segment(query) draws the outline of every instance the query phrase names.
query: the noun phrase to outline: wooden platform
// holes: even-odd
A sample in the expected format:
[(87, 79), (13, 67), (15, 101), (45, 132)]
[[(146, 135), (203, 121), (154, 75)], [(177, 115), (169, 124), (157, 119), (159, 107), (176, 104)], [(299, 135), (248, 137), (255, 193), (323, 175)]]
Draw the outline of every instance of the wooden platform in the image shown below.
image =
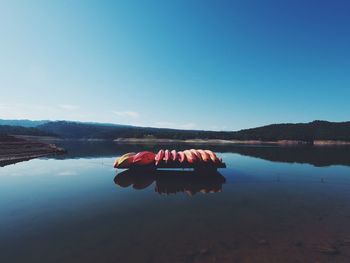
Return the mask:
[(226, 164), (224, 163), (205, 163), (203, 162), (195, 164), (185, 163), (177, 163), (171, 162), (167, 163), (163, 162), (157, 165), (152, 164), (152, 165), (139, 166), (135, 165), (134, 166), (130, 166), (129, 169), (186, 169), (205, 170), (211, 170), (221, 168), (226, 168)]

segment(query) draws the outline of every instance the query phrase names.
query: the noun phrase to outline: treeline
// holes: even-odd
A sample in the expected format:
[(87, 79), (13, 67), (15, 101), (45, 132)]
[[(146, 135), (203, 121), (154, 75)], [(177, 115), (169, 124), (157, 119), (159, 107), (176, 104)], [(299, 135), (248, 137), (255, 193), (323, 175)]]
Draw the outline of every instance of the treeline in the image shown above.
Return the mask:
[(71, 139), (99, 139), (112, 140), (120, 138), (151, 138), (174, 139), (184, 140), (185, 139), (212, 139), (235, 140), (257, 140), (264, 141), (295, 140), (302, 141), (311, 143), (315, 140), (333, 140), (350, 141), (350, 122), (338, 122), (316, 121), (308, 123), (292, 124), (274, 124), (266, 126), (232, 132), (205, 131), (201, 130), (183, 130), (160, 128), (139, 127), (119, 125), (84, 123), (61, 121), (43, 123), (34, 128), (26, 128), (18, 126), (0, 126), (0, 133), (10, 134), (39, 135), (48, 135)]
[(47, 131), (36, 128), (30, 127), (15, 126), (5, 125), (0, 125), (0, 136), (4, 137), (7, 135), (20, 135), (39, 136), (55, 136), (55, 135)]
[(242, 130), (234, 133), (234, 139), (245, 140), (259, 140), (266, 141), (289, 140), (296, 140), (308, 142), (312, 143), (315, 140), (333, 140), (350, 141), (350, 122), (336, 122), (318, 121), (314, 121), (309, 123), (291, 124), (276, 124), (250, 129)]
[(159, 128), (138, 127), (118, 125), (105, 125), (61, 121), (57, 122), (50, 122), (37, 127), (46, 132), (54, 134), (64, 138), (83, 138), (87, 139), (91, 138), (112, 140), (119, 138), (154, 138), (177, 139), (212, 139), (235, 140), (257, 140), (266, 141), (289, 140), (298, 140), (312, 143), (315, 140), (337, 140), (350, 141), (350, 122), (337, 123), (322, 121), (315, 121), (310, 123), (290, 124), (275, 124), (251, 129), (247, 129), (234, 132), (225, 132), (194, 130), (182, 130)]
[(155, 138), (178, 139), (207, 139), (230, 138), (226, 136), (231, 132), (219, 132), (195, 130), (181, 130), (161, 128), (141, 127), (118, 125), (105, 125), (99, 124), (81, 123), (62, 121), (50, 122), (36, 127), (40, 130), (55, 134), (63, 138), (69, 138), (74, 139), (78, 138), (91, 139), (107, 139), (111, 140), (121, 138)]

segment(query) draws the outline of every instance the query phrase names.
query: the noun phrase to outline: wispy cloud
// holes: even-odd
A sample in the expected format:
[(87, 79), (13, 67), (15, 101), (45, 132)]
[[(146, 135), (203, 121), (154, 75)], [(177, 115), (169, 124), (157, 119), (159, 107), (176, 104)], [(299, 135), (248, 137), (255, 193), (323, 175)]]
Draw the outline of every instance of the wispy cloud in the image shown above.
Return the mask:
[(31, 110), (31, 109), (38, 110), (46, 110), (50, 108), (49, 106), (45, 105), (35, 104), (31, 104), (15, 103), (9, 104), (11, 103), (0, 103), (0, 109), (7, 109), (12, 110), (16, 109)]
[(26, 119), (24, 118), (33, 119), (37, 119), (34, 113), (46, 113), (51, 111), (52, 109), (50, 106), (37, 104), (33, 104), (13, 103), (11, 104), (7, 103), (1, 103), (0, 101), (0, 118), (9, 119)]
[(74, 171), (70, 171), (69, 170), (65, 171), (62, 171), (56, 174), (59, 176), (70, 176), (78, 174)]
[(62, 104), (58, 106), (60, 107), (60, 108), (64, 110), (71, 111), (76, 110), (80, 107), (76, 105), (64, 104)]
[(209, 127), (211, 130), (218, 131), (226, 131), (228, 129), (226, 125), (221, 125), (223, 126), (218, 125), (214, 125)]
[(138, 118), (141, 115), (137, 112), (133, 111), (112, 111), (114, 114), (119, 116), (122, 117)]
[(175, 125), (175, 123), (163, 121), (158, 121), (160, 122), (156, 122), (153, 124), (157, 127), (174, 127)]
[(154, 123), (155, 126), (161, 128), (166, 128), (183, 129), (192, 129), (196, 128), (196, 124), (194, 123), (188, 123), (180, 124), (172, 122), (163, 121), (159, 121)]
[(187, 123), (183, 124), (180, 124), (179, 127), (183, 129), (192, 129), (196, 128), (196, 124), (194, 123)]
[(0, 109), (7, 109), (10, 107), (6, 104), (0, 103)]

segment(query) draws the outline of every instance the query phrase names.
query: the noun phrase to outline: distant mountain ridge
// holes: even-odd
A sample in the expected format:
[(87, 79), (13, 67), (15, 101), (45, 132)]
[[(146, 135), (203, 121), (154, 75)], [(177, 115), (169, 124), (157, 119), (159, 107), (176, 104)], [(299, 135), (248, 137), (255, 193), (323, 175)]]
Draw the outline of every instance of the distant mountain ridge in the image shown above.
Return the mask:
[(27, 127), (36, 127), (43, 124), (51, 122), (71, 122), (81, 124), (90, 124), (106, 126), (131, 126), (129, 125), (125, 125), (109, 123), (89, 122), (69, 121), (63, 121), (65, 120), (59, 121), (41, 120), (37, 120), (19, 119), (20, 120), (12, 119), (8, 120), (4, 119), (0, 119), (0, 125), (18, 126)]
[[(265, 126), (237, 131), (216, 131), (194, 130), (183, 130), (163, 128), (139, 127), (126, 125), (95, 123), (90, 123), (66, 121), (41, 121), (19, 120), (16, 123), (14, 119), (9, 121), (14, 123), (26, 125), (21, 129), (16, 126), (16, 135), (20, 132), (33, 134), (34, 133), (50, 134), (61, 138), (76, 139), (97, 139), (112, 140), (120, 138), (149, 138), (176, 139), (180, 140), (187, 139), (210, 139), (233, 140), (248, 140), (271, 141), (290, 140), (306, 142), (312, 144), (314, 140), (323, 140), (350, 141), (350, 121), (344, 122), (331, 122), (318, 120), (308, 123), (293, 123), (273, 124)], [(12, 134), (9, 131), (9, 126), (1, 126), (1, 123), (7, 123), (3, 120), (0, 120), (0, 133)], [(30, 128), (32, 130), (25, 130)]]
[(27, 127), (35, 127), (42, 124), (49, 122), (48, 120), (40, 120), (36, 121), (24, 119), (18, 120), (8, 120), (0, 119), (0, 125), (16, 126)]

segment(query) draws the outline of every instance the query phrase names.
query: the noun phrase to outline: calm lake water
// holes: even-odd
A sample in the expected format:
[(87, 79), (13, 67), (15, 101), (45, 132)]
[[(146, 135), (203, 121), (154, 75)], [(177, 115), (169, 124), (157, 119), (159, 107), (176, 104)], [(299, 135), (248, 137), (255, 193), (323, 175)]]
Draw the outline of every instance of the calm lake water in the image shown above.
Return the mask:
[[(112, 168), (115, 157), (125, 152), (147, 149), (156, 151), (160, 146), (136, 146), (101, 143), (64, 142), (69, 154), (53, 158), (37, 159), (0, 168), (0, 262), (350, 262), (350, 147), (329, 148), (303, 147), (220, 147), (200, 146), (214, 150), (227, 164), (227, 169), (219, 169), (217, 174), (198, 175), (190, 171), (161, 172), (144, 174), (119, 171)], [(163, 148), (185, 149), (193, 146), (169, 145)]]

